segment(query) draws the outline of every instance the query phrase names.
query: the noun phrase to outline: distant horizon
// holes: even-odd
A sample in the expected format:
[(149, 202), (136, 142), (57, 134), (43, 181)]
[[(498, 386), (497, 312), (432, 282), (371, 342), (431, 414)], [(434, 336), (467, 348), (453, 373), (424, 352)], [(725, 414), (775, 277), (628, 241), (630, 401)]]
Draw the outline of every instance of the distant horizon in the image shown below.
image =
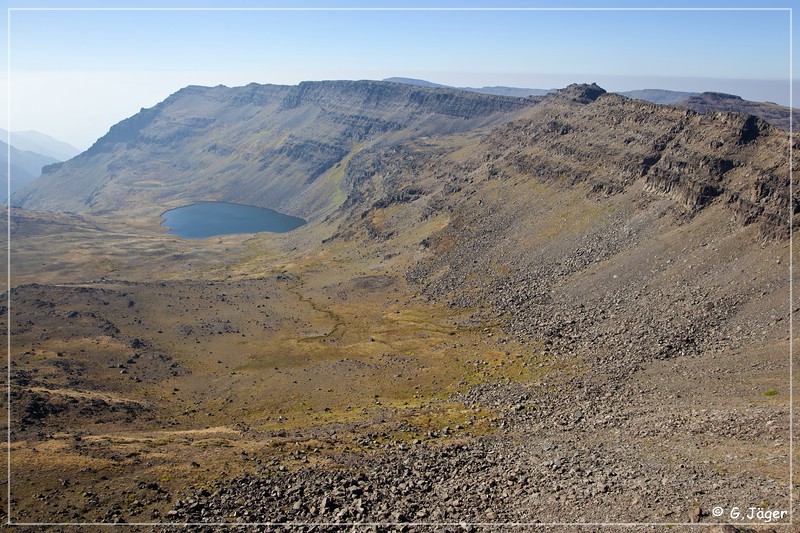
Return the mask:
[[(227, 85), (223, 83), (211, 84), (188, 84), (173, 91), (151, 105), (143, 106), (138, 110), (107, 125), (104, 131), (90, 140), (86, 140), (87, 137), (63, 138), (48, 131), (44, 131), (31, 128), (16, 128), (10, 133), (18, 133), (31, 131), (46, 135), (54, 139), (68, 144), (83, 152), (107, 133), (110, 128), (121, 121), (134, 115), (142, 109), (152, 108), (176, 92), (190, 86), (213, 87), (221, 85), (232, 89), (253, 84), (262, 85), (296, 85), (306, 82), (335, 81), (382, 81), (392, 78), (401, 78), (422, 81), (456, 89), (478, 89), (488, 87), (500, 87), (512, 89), (520, 89), (543, 90), (549, 91), (561, 89), (573, 83), (580, 84), (584, 83), (588, 84), (595, 83), (610, 93), (623, 93), (644, 90), (657, 90), (686, 93), (695, 93), (699, 94), (711, 92), (734, 95), (750, 101), (769, 103), (775, 103), (788, 108), (788, 105), (769, 100), (754, 100), (732, 91), (715, 89), (701, 90), (679, 89), (666, 89), (662, 87), (650, 86), (612, 90), (602, 84), (593, 80), (583, 81), (576, 81), (558, 86), (525, 87), (521, 86), (496, 84), (478, 85), (451, 85), (435, 80), (405, 76), (391, 76), (378, 80), (336, 78), (303, 80), (296, 83), (268, 83), (252, 82), (234, 85)], [(9, 131), (3, 126), (2, 130)]]
[(159, 0), (140, 0), (135, 8), (116, 8), (111, 0), (73, 0), (74, 7), (64, 8), (57, 0), (8, 0), (7, 25), (0, 25), (10, 49), (0, 59), (7, 62), (0, 87), (10, 104), (0, 111), (0, 125), (13, 131), (36, 130), (85, 150), (113, 125), (189, 85), (238, 87), (252, 83), (294, 85), (303, 81), (413, 78), (454, 87), (498, 86), (549, 90), (575, 83), (596, 83), (610, 92), (655, 89), (688, 92), (723, 92), (754, 101), (793, 105), (800, 84), (793, 84), (791, 44), (795, 29), (790, 23), (790, 10), (776, 0), (764, 0), (762, 8), (752, 8), (742, 0), (708, 0), (707, 8), (697, 9), (691, 0), (675, 0), (669, 8), (641, 8), (635, 0), (612, 0), (602, 8), (587, 0), (573, 0), (574, 10), (550, 6), (550, 0), (511, 0), (510, 8), (485, 8), (476, 0), (443, 0), (433, 9), (421, 0), (405, 0), (403, 8), (377, 7), (374, 1), (352, 0), (345, 9), (333, 7), (331, 1), (307, 0), (293, 8), (282, 7), (277, 0), (250, 0), (251, 8), (220, 7), (220, 0), (176, 0), (166, 9)]
[[(137, 110), (108, 124), (102, 132), (97, 133), (97, 137), (90, 137), (66, 134), (62, 136), (52, 132), (30, 127), (16, 127), (11, 133), (35, 132), (46, 135), (58, 141), (66, 143), (83, 152), (108, 132), (110, 128), (121, 121), (134, 115), (142, 109), (147, 109), (153, 107), (173, 94), (189, 86), (213, 87), (222, 85), (231, 88), (244, 87), (251, 84), (270, 85), (271, 83), (250, 82), (245, 84), (227, 85), (223, 83), (211, 84), (189, 84), (181, 87), (165, 95), (159, 100), (150, 105), (142, 106)], [(550, 91), (561, 89), (573, 83), (584, 84), (598, 83), (594, 80), (584, 81), (576, 81), (558, 86), (525, 87), (521, 86), (497, 84), (475, 85), (450, 85), (439, 81), (407, 76), (390, 76), (386, 78), (363, 81), (382, 81), (392, 78), (400, 78), (417, 80), (456, 89), (477, 89), (489, 87), (499, 87), (513, 89), (525, 89)], [(712, 92), (728, 94), (738, 96), (744, 99), (758, 102), (773, 103), (787, 107), (789, 106), (773, 100), (755, 100), (730, 91), (716, 89), (701, 90), (679, 89), (650, 86), (612, 90), (602, 84), (597, 84), (610, 93), (623, 93), (644, 90), (659, 90), (686, 93), (697, 93)], [(362, 81), (357, 79), (330, 78), (328, 79), (313, 79), (305, 80), (295, 83), (275, 83), (271, 85), (297, 85), (304, 82), (331, 81)], [(8, 131), (4, 124), (0, 129)]]
[[(606, 84), (598, 82), (596, 78), (612, 78), (614, 76), (590, 75), (581, 81), (574, 81), (551, 86), (535, 86), (509, 85), (494, 83), (485, 84), (459, 85), (448, 84), (440, 81), (406, 76), (392, 76), (384, 79), (398, 78), (422, 81), (446, 87), (475, 89), (479, 88), (498, 87), (517, 89), (547, 90), (549, 91), (561, 89), (573, 83), (582, 84), (596, 83), (608, 92), (617, 93), (645, 90), (657, 90), (698, 94), (711, 92), (735, 95), (754, 102), (775, 103), (789, 108), (788, 98), (777, 93), (778, 86), (788, 83), (784, 80), (697, 80), (701, 82), (705, 81), (715, 88), (709, 89), (692, 89), (687, 87), (694, 87), (690, 80), (674, 80), (678, 88), (667, 80), (663, 80), (668, 86), (659, 85), (655, 83), (650, 86), (641, 86), (626, 88), (624, 82), (611, 83), (612, 89)], [(755, 93), (767, 95), (774, 91), (775, 100), (748, 97)], [(731, 87), (731, 90), (722, 90), (718, 87)], [(747, 85), (752, 85), (752, 89), (748, 89)], [(784, 104), (776, 100), (784, 100)]]

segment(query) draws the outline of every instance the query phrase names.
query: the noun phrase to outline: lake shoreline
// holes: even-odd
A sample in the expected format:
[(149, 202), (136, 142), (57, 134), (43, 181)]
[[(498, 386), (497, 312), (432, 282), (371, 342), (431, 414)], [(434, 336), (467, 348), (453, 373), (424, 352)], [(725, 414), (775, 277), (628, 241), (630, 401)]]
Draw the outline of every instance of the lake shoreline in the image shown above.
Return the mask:
[(263, 232), (284, 233), (299, 228), (307, 223), (304, 219), (281, 213), (272, 209), (221, 201), (198, 201), (184, 206), (167, 210), (159, 215), (164, 219), (160, 226), (167, 228), (167, 233), (177, 235), (184, 239), (200, 239), (222, 235), (258, 233)]

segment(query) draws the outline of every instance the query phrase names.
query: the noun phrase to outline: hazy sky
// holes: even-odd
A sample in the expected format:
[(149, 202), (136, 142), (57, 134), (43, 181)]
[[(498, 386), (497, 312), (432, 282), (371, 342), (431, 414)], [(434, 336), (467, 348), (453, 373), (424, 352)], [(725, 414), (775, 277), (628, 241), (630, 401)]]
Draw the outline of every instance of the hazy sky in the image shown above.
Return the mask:
[[(640, 1), (592, 2), (522, 1), (395, 1), (227, 1), (75, 1), (6, 0), (10, 31), (1, 87), (10, 103), (0, 111), (0, 122), (15, 130), (36, 129), (84, 149), (118, 121), (156, 103), (187, 84), (236, 86), (252, 82), (286, 84), (325, 79), (380, 79), (393, 76), (414, 77), (445, 84), (465, 86), (502, 85), (537, 88), (561, 87), (574, 82), (596, 82), (611, 91), (651, 88), (696, 91), (712, 90), (738, 94), (747, 99), (790, 104), (790, 10), (800, 1), (707, 2), (701, 5), (715, 10), (642, 10), (657, 5)], [(216, 10), (236, 6), (244, 8), (297, 7), (412, 8), (407, 10)], [(520, 8), (567, 7), (632, 8), (616, 10), (524, 10)], [(421, 10), (414, 6), (456, 8), (494, 7), (504, 5), (509, 10)], [(671, 8), (698, 7), (700, 2), (662, 2)], [(153, 10), (140, 8), (168, 6), (211, 10)], [(141, 10), (95, 9), (133, 7)]]

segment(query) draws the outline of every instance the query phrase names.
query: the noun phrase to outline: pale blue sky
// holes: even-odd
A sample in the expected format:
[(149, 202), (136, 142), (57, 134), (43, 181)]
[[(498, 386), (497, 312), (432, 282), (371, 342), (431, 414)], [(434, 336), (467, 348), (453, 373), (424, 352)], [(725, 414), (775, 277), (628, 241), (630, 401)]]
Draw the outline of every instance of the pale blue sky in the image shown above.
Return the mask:
[[(187, 84), (239, 86), (250, 82), (292, 84), (305, 80), (334, 79), (380, 79), (392, 76), (414, 77), (451, 85), (504, 85), (539, 88), (561, 87), (572, 82), (595, 82), (612, 91), (648, 88), (730, 92), (755, 100), (789, 104), (790, 18), (789, 10), (574, 10), (530, 11), (518, 10), (303, 11), (27, 10), (16, 8), (47, 7), (119, 8), (124, 7), (302, 7), (494, 7), (498, 2), (457, 1), (427, 2), (276, 2), (251, 0), (238, 3), (215, 1), (136, 2), (5, 0), (10, 7), (10, 66), (10, 107), (12, 130), (37, 129), (83, 148), (105, 133), (112, 124), (161, 100)], [(519, 0), (501, 4), (506, 7), (657, 7), (644, 2), (552, 2)], [(764, 7), (793, 8), (795, 2), (709, 2), (702, 6), (718, 8)], [(671, 8), (702, 4), (665, 2)]]

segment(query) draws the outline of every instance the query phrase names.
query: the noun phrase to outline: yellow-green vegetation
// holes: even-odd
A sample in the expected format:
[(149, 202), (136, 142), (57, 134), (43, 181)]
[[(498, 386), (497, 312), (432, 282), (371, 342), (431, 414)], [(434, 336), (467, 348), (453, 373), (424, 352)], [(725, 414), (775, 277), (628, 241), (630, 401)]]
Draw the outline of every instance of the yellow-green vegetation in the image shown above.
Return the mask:
[(163, 181), (149, 180), (142, 180), (132, 184), (132, 187), (137, 188), (154, 188), (163, 187), (164, 185)]
[(347, 198), (347, 189), (344, 185), (344, 180), (347, 168), (351, 160), (354, 156), (365, 148), (367, 144), (362, 142), (355, 145), (350, 152), (325, 173), (317, 179), (317, 184), (315, 200), (309, 203), (309, 207), (314, 211), (318, 211), (322, 214), (328, 214), (340, 206)]

